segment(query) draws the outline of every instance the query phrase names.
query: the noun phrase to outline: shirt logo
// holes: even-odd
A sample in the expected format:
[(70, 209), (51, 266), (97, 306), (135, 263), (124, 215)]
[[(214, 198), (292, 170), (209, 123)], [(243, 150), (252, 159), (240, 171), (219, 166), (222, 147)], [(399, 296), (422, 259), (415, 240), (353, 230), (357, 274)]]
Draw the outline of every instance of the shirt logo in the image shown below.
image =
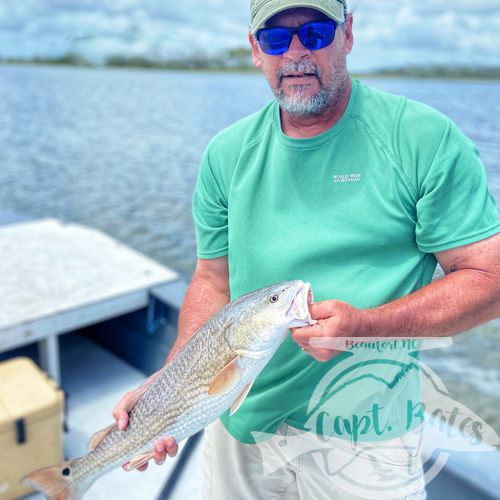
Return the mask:
[(362, 178), (362, 175), (358, 173), (353, 173), (349, 174), (345, 174), (335, 175), (333, 177), (334, 183), (351, 183), (360, 182)]

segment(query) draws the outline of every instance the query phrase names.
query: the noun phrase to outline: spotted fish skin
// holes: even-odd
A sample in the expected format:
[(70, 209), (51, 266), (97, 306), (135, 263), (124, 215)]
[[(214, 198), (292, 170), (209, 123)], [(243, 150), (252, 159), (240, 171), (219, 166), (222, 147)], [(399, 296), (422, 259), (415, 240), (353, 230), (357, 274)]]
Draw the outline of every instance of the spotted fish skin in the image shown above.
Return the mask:
[(125, 431), (118, 430), (115, 425), (97, 434), (91, 441), (93, 449), (83, 456), (56, 466), (38, 470), (25, 477), (22, 482), (42, 492), (51, 500), (79, 500), (97, 478), (129, 461), (136, 467), (151, 458), (154, 443), (161, 438), (172, 435), (178, 443), (202, 429), (231, 407), (234, 412), (242, 402), (253, 382), (285, 339), (290, 328), (312, 324), (307, 304), (312, 298), (309, 283), (298, 280), (272, 285), (247, 294), (226, 305), (196, 332), (171, 361), (152, 377), (143, 394), (129, 414), (129, 422)]

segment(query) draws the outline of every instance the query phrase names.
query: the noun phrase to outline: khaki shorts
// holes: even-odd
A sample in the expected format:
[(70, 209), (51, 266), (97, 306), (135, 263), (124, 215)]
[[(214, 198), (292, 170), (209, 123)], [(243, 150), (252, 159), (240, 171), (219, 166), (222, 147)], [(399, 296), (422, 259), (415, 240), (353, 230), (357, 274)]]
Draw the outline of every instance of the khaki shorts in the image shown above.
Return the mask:
[(419, 453), (421, 438), (421, 432), (410, 433), (402, 437), (378, 443), (358, 443), (355, 447), (348, 441), (337, 439), (320, 440), (316, 434), (301, 431), (284, 423), (274, 437), (258, 444), (247, 444), (239, 442), (230, 435), (218, 419), (206, 429), (204, 441), (204, 500), (273, 500), (372, 499), (376, 500), (397, 499), (422, 500), (426, 498), (424, 477)]

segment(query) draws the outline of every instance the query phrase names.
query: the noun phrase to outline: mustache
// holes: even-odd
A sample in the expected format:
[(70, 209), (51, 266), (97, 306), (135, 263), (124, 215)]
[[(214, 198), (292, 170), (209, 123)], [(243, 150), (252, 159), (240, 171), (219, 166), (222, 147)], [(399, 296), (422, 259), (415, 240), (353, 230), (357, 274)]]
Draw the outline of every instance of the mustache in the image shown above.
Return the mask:
[(279, 69), (277, 75), (279, 83), (281, 83), (282, 79), (289, 74), (294, 73), (306, 73), (314, 75), (319, 79), (321, 78), (321, 71), (316, 65), (311, 62), (306, 60), (302, 60), (297, 63), (289, 63), (284, 65), (283, 67)]

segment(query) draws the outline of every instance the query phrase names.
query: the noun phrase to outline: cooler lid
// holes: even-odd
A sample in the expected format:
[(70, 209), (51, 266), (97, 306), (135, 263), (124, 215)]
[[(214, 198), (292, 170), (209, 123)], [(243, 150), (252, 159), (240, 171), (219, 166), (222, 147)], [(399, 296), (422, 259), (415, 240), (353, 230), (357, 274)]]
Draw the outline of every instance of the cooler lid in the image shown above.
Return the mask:
[(45, 375), (30, 358), (19, 357), (0, 363), (0, 429), (13, 421), (21, 418), (28, 419), (52, 412), (58, 408), (58, 401), (60, 397), (54, 386)]

